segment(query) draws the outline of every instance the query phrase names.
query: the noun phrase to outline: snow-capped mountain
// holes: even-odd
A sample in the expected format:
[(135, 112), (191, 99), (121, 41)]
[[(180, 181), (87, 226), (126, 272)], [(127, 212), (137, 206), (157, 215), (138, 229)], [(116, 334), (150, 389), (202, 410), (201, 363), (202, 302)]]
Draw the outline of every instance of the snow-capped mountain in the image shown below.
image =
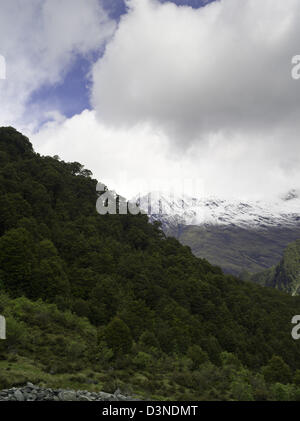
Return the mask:
[(166, 235), (175, 237), (182, 243), (190, 247), (194, 254), (211, 262), (223, 268), (225, 272), (238, 275), (246, 271), (252, 273), (258, 272), (271, 267), (279, 262), (283, 253), (288, 244), (300, 238), (300, 195), (297, 191), (293, 190), (282, 197), (275, 200), (249, 200), (225, 199), (213, 197), (204, 197), (196, 198), (172, 196), (168, 194), (152, 193), (137, 200), (141, 209), (148, 214), (152, 221), (159, 220)]
[(154, 192), (142, 197), (138, 201), (140, 208), (149, 215), (152, 220), (160, 220), (164, 226), (187, 225), (215, 225), (213, 226), (226, 225), (234, 226), (246, 228), (289, 227), (300, 226), (300, 196), (297, 191), (293, 190), (282, 198), (271, 201), (242, 201), (235, 199), (222, 199), (214, 197), (199, 198), (181, 197)]

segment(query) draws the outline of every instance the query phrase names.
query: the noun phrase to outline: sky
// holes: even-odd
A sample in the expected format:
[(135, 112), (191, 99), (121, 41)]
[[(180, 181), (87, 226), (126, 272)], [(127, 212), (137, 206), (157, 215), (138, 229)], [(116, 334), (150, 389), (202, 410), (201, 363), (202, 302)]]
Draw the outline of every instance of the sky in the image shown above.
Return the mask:
[(280, 197), (292, 189), (300, 189), (300, 100), (300, 81), (291, 79), (292, 57), (300, 53), (300, 4), (298, 0), (218, 0), (214, 1), (186, 0), (26, 0), (27, 7), (23, 8), (23, 0), (0, 0), (0, 54), (6, 61), (6, 80), (0, 80), (0, 126), (13, 126), (30, 137), (36, 151), (45, 155), (59, 155), (64, 161), (79, 161), (92, 171), (97, 179), (126, 197), (153, 190), (171, 189), (198, 197), (205, 196), (234, 197), (242, 200)]

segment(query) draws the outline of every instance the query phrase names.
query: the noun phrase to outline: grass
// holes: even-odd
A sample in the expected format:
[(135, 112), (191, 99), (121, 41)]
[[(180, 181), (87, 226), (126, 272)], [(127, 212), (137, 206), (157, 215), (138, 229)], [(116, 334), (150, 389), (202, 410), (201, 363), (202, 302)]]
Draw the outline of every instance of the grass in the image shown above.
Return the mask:
[[(74, 374), (67, 373), (63, 374), (51, 374), (46, 372), (43, 366), (27, 358), (21, 357), (16, 357), (16, 361), (11, 361), (14, 359), (0, 361), (0, 389), (22, 386), (29, 382), (44, 388), (61, 389), (84, 390), (91, 392), (99, 392), (103, 391), (108, 393), (112, 393), (118, 388), (123, 392), (137, 396), (149, 398), (153, 399), (153, 396), (145, 392), (143, 386), (148, 380), (147, 376), (139, 373), (134, 374), (131, 379), (131, 384), (136, 386), (132, 391), (132, 386), (128, 386), (124, 375), (124, 371), (118, 371), (113, 374), (110, 372), (95, 372), (90, 369), (83, 370)], [(166, 396), (160, 396), (160, 398), (166, 398)]]
[[(0, 361), (0, 382), (1, 388), (9, 388), (15, 386), (20, 386), (30, 382), (41, 387), (52, 388), (57, 389), (61, 388), (78, 390), (83, 389), (92, 392), (102, 391), (103, 384), (100, 379), (101, 378), (99, 374), (93, 375), (93, 380), (91, 377), (91, 372), (88, 370), (73, 374), (50, 374), (45, 371), (42, 365), (23, 357), (17, 357), (17, 361)], [(98, 383), (96, 384), (91, 384), (91, 381)]]
[[(47, 373), (42, 365), (24, 357), (17, 356), (8, 358), (10, 359), (0, 361), (0, 389), (22, 386), (29, 382), (40, 387), (55, 389), (86, 390), (90, 392), (100, 392), (113, 393), (118, 387), (123, 393), (143, 399), (150, 400), (166, 400), (171, 401), (179, 398), (183, 391), (180, 392), (178, 385), (173, 385), (171, 380), (166, 376), (158, 376), (163, 379), (157, 378), (155, 382), (156, 387), (151, 386), (152, 378), (151, 373), (145, 372), (135, 372), (129, 378), (127, 373), (123, 370), (100, 372), (95, 372), (90, 369), (83, 370), (74, 374), (67, 373), (61, 374), (53, 374)], [(184, 387), (184, 393), (190, 390)]]

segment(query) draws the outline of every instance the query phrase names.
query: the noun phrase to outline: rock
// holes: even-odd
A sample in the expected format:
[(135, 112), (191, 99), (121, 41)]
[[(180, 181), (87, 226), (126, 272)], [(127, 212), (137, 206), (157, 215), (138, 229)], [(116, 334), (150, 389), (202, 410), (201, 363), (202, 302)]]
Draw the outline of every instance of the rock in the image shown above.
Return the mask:
[(117, 389), (114, 394), (114, 397), (119, 401), (126, 401), (128, 400), (127, 397), (121, 394), (121, 390), (119, 389)]
[(82, 396), (79, 396), (77, 400), (80, 401), (91, 401), (93, 400), (89, 397), (84, 395), (80, 395)]
[(37, 387), (31, 383), (27, 383), (27, 385), (22, 388), (13, 388), (0, 391), (0, 401), (124, 401), (137, 400), (122, 395), (120, 390), (118, 390), (113, 394), (103, 392), (99, 392), (77, 391), (60, 389), (54, 390), (55, 389)]
[(131, 399), (123, 395), (119, 395), (121, 394), (117, 395), (118, 402), (119, 401), (126, 401), (131, 400)]
[(27, 383), (27, 387), (31, 389), (36, 389), (36, 385), (35, 387), (32, 383), (28, 382)]
[(29, 390), (26, 390), (22, 392), (24, 397), (24, 400), (27, 401), (33, 398), (33, 395), (29, 392), (27, 391)]
[(14, 397), (15, 397), (17, 401), (24, 401), (25, 399), (23, 394), (20, 390), (16, 390), (14, 393)]
[(111, 401), (115, 399), (115, 396), (114, 395), (103, 392), (101, 392), (98, 394), (100, 398), (100, 400), (107, 401)]
[(76, 393), (77, 392), (71, 391), (61, 391), (58, 396), (60, 401), (75, 401), (77, 400)]
[(121, 394), (121, 391), (118, 387), (114, 394), (116, 396)]

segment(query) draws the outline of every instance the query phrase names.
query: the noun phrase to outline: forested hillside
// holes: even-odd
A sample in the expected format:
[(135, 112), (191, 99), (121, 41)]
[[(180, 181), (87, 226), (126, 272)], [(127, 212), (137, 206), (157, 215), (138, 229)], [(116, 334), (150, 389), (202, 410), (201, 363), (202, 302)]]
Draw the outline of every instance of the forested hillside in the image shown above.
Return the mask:
[(52, 384), (88, 383), (95, 389), (100, 384), (112, 389), (117, 385), (155, 398), (262, 400), (277, 398), (300, 399), (300, 343), (291, 338), (291, 318), (300, 312), (300, 298), (239, 280), (193, 255), (190, 249), (172, 238), (166, 238), (158, 224), (150, 224), (146, 215), (98, 215), (96, 211), (96, 182), (81, 164), (63, 162), (57, 157), (44, 157), (34, 152), (28, 139), (12, 128), (0, 128), (0, 312), (7, 317), (8, 340), (1, 342), (0, 386), (30, 380)]

